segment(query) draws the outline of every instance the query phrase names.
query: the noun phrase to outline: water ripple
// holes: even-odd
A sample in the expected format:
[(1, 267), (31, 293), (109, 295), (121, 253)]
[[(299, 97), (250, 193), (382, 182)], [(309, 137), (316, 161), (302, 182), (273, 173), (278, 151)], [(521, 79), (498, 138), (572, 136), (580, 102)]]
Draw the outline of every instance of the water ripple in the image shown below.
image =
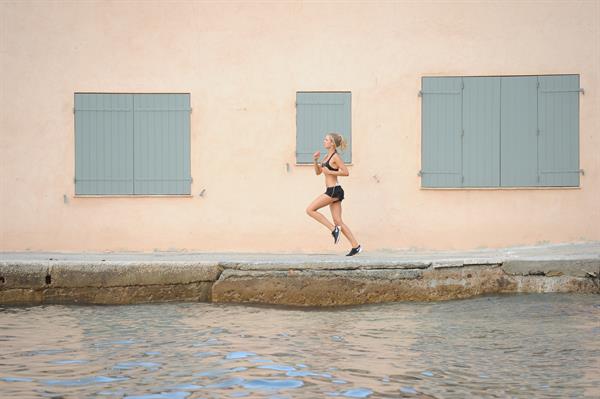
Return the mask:
[(52, 305), (25, 307), (0, 307), (0, 379), (3, 397), (97, 397), (182, 399), (225, 397), (305, 398), (332, 397), (363, 398), (397, 398), (401, 397), (446, 398), (511, 397), (517, 398), (600, 397), (600, 314), (596, 295), (560, 294), (528, 294), (483, 297), (457, 301), (400, 303), (333, 309), (305, 310), (197, 303), (154, 304), (130, 306), (74, 306)]

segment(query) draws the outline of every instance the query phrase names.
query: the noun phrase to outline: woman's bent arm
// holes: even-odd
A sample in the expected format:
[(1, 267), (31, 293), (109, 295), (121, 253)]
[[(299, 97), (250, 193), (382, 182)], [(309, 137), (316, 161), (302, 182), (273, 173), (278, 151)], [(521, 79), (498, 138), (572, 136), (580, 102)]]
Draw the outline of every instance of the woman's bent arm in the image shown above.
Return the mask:
[(337, 154), (336, 153), (333, 160), (336, 165), (339, 169), (339, 171), (330, 171), (332, 172), (328, 174), (330, 174), (338, 176), (349, 176), (349, 172), (347, 167), (341, 157)]

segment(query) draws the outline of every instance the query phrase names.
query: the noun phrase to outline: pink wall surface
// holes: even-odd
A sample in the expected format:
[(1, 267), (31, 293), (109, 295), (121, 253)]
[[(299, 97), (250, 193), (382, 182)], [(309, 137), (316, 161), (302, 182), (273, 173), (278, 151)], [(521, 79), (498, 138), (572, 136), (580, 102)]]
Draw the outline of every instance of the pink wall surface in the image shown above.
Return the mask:
[[(159, 250), (204, 251), (342, 253), (350, 247), (346, 241), (335, 247), (328, 231), (305, 214), (305, 207), (324, 190), (323, 176), (315, 176), (312, 167), (295, 164), (295, 96), (297, 91), (352, 91), (353, 160), (349, 177), (339, 178), (346, 192), (343, 218), (366, 250), (411, 249), (468, 249), (600, 240), (600, 1), (367, 2), (181, 2), (101, 1), (2, 1), (0, 5), (0, 251), (146, 251)], [(541, 75), (545, 74), (578, 74), (586, 94), (580, 95), (580, 167), (585, 171), (579, 188), (460, 189), (422, 189), (418, 172), (421, 168), (421, 100), (418, 96), (422, 76), (471, 75)], [(73, 98), (75, 92), (185, 92), (191, 94), (191, 149), (192, 197), (75, 197), (74, 192), (74, 131)]]

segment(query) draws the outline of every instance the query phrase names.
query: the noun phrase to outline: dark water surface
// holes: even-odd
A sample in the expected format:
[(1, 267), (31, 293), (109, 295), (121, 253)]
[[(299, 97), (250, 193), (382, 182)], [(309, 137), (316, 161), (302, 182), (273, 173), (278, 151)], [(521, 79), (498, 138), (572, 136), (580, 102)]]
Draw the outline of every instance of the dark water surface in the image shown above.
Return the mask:
[(0, 398), (52, 397), (57, 398), (173, 398), (398, 398), (402, 397), (469, 398), (493, 397), (542, 398), (600, 397), (600, 296), (573, 294), (527, 294), (483, 297), (464, 300), (423, 303), (411, 302), (316, 310), (196, 303), (158, 304), (122, 306), (70, 306), (0, 307)]

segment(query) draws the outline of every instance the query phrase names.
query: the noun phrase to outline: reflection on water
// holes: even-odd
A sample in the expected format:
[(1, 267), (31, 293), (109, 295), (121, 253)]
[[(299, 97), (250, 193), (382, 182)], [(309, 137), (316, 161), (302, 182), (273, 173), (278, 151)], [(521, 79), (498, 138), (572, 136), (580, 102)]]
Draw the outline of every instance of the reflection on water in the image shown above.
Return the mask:
[(300, 398), (335, 397), (342, 398), (417, 397), (421, 398), (514, 397), (600, 397), (600, 296), (571, 294), (530, 294), (526, 295), (494, 296), (463, 300), (427, 303), (400, 303), (320, 310), (305, 310), (249, 306), (190, 303), (119, 306), (66, 306), (0, 307), (0, 397), (107, 398)]

